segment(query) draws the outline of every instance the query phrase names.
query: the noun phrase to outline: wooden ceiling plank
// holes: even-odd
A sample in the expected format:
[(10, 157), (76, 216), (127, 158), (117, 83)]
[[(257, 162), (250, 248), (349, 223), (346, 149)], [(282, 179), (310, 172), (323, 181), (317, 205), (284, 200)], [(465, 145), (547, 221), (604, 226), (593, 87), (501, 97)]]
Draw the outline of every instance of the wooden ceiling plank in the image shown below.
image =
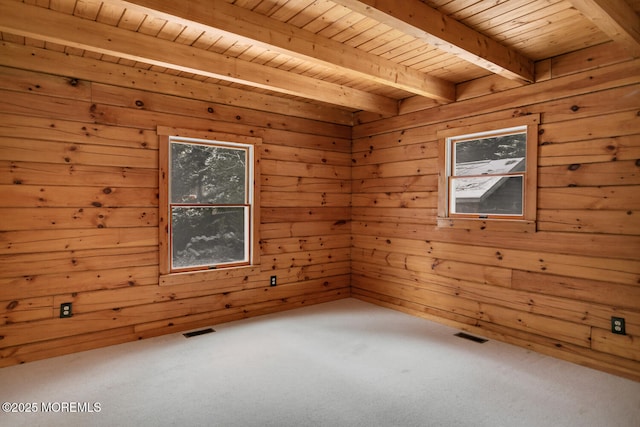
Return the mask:
[(49, 6), (53, 10), (61, 12), (66, 13), (72, 14), (75, 8), (76, 0), (51, 0)]
[(25, 3), (36, 5), (41, 7), (45, 7), (48, 8), (49, 6), (49, 0), (24, 0)]
[(26, 44), (25, 39), (25, 37), (13, 34), (7, 33), (2, 33), (2, 40), (12, 42), (10, 43), (22, 44), (20, 45)]
[(570, 3), (597, 26), (601, 30), (615, 41), (621, 44), (635, 57), (640, 57), (640, 18), (633, 8), (624, 0), (569, 0)]
[(287, 22), (303, 10), (303, 9), (309, 5), (308, 3), (303, 0), (294, 2), (289, 1), (276, 10), (271, 14), (271, 17), (278, 20), (282, 22)]
[(78, 0), (75, 7), (74, 15), (80, 17), (87, 19), (96, 20), (102, 4), (102, 0)]
[(186, 27), (178, 36), (175, 40), (175, 42), (187, 45), (192, 45), (198, 40), (199, 40), (203, 33), (201, 30), (192, 28)]
[(297, 27), (302, 28), (314, 21), (316, 17), (321, 16), (336, 5), (328, 0), (323, 0), (319, 1), (316, 1), (301, 11), (295, 16), (286, 22)]
[(361, 21), (370, 20), (362, 15), (349, 11), (349, 13), (340, 19), (332, 23), (326, 28), (317, 33), (317, 35), (334, 40), (339, 42), (341, 40), (337, 40), (337, 37), (350, 29), (358, 26)]
[(150, 16), (146, 16), (144, 20), (140, 26), (138, 30), (139, 33), (147, 35), (156, 37), (167, 23), (167, 20), (154, 17)]
[(404, 0), (400, 2), (393, 0), (333, 0), (338, 4), (343, 5), (359, 13), (398, 29), (465, 60), (507, 78), (529, 83), (534, 82), (534, 62), (519, 53), (502, 45), (490, 38), (443, 14), (418, 0)]
[(350, 10), (342, 6), (336, 5), (334, 4), (332, 8), (312, 21), (307, 24), (302, 28), (313, 33), (317, 34), (325, 29), (334, 23), (341, 20), (350, 13)]
[(399, 47), (395, 49), (392, 49), (384, 54), (382, 56), (399, 63), (409, 59), (423, 54), (435, 48), (425, 44), (420, 40), (414, 39), (411, 42)]
[(484, 1), (478, 1), (472, 0), (466, 4), (463, 8), (449, 16), (459, 21), (463, 21), (475, 15), (484, 11), (489, 8), (492, 8), (501, 4), (507, 0), (495, 0), (490, 2)]
[(206, 51), (106, 25), (93, 21), (78, 18), (38, 7), (15, 2), (0, 2), (0, 30), (28, 37), (40, 38), (46, 41), (89, 50), (177, 70), (225, 80), (282, 93), (290, 94), (350, 108), (375, 112), (391, 116), (397, 114), (398, 107), (395, 100), (342, 86), (332, 84), (243, 61)]
[(262, 0), (236, 0), (232, 2), (244, 8), (251, 9), (252, 9), (261, 3), (262, 3)]
[(125, 10), (118, 24), (118, 27), (121, 28), (133, 31), (138, 31), (145, 19), (145, 15), (135, 11), (129, 10)]
[[(275, 10), (279, 9), (281, 5), (289, 1), (287, 0), (272, 0), (270, 1), (262, 1), (257, 5), (253, 8), (248, 8), (256, 12), (265, 15), (270, 16)], [(236, 3), (240, 6), (240, 4)]]
[(583, 19), (578, 12), (567, 3), (562, 3), (556, 4), (543, 9), (529, 15), (523, 19), (518, 19), (519, 25), (516, 26), (507, 22), (491, 30), (492, 36), (497, 40), (502, 40), (512, 42), (514, 38), (527, 34), (525, 37), (531, 37), (546, 32), (549, 26), (555, 26), (558, 22), (577, 17)]
[(108, 3), (104, 3), (101, 8), (99, 13), (96, 19), (99, 22), (111, 25), (117, 25), (120, 21), (124, 13), (124, 8), (120, 6), (114, 5)]
[[(539, 2), (533, 2), (530, 0), (512, 0), (474, 15), (462, 21), (465, 24), (474, 28), (478, 31), (482, 31), (492, 27), (494, 22), (505, 22), (530, 13), (546, 5)], [(548, 3), (562, 1), (560, 0), (548, 0)], [(512, 21), (512, 25), (516, 24)]]
[[(121, 3), (167, 19), (178, 20), (187, 25), (199, 25), (204, 29), (212, 27), (244, 39), (249, 43), (256, 44), (295, 57), (320, 63), (337, 71), (346, 71), (359, 77), (407, 91), (411, 93), (436, 99), (442, 102), (455, 102), (455, 88), (453, 84), (443, 79), (435, 79), (418, 71), (368, 53), (361, 50), (315, 34), (305, 30), (230, 4), (222, 0), (191, 0), (188, 4), (171, 0), (129, 0)], [(207, 13), (212, 9), (216, 9), (216, 14)]]
[(44, 42), (40, 40), (29, 38), (24, 38), (24, 44), (28, 46), (43, 48), (45, 47), (45, 42)]
[(401, 33), (392, 40), (385, 41), (385, 42), (376, 48), (368, 52), (382, 57), (397, 56), (392, 53), (399, 51), (397, 50), (406, 51), (406, 46), (411, 45), (411, 43), (417, 41), (412, 37)]

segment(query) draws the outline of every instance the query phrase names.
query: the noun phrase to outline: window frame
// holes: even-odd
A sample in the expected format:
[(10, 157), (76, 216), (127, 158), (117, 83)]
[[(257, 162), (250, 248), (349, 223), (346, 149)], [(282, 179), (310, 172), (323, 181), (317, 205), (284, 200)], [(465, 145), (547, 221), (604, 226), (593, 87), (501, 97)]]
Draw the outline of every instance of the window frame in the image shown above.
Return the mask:
[[(157, 131), (159, 142), (159, 260), (160, 284), (172, 284), (171, 277), (203, 273), (218, 275), (214, 272), (227, 271), (226, 277), (230, 269), (256, 269), (260, 262), (259, 237), (260, 212), (259, 205), (260, 192), (259, 147), (262, 142), (261, 138), (226, 133), (201, 131), (164, 127), (158, 126)], [(247, 164), (247, 180), (246, 187), (248, 192), (249, 220), (248, 228), (249, 232), (247, 248), (249, 252), (248, 261), (239, 263), (227, 263), (214, 266), (198, 266), (182, 268), (172, 268), (172, 259), (171, 211), (172, 205), (169, 192), (171, 175), (170, 164), (170, 149), (172, 141), (197, 144), (227, 146), (231, 147), (235, 144), (241, 144), (246, 151), (249, 158)]]
[[(438, 153), (438, 198), (437, 221), (438, 227), (459, 228), (467, 229), (476, 228), (483, 230), (488, 228), (493, 230), (534, 232), (536, 228), (538, 133), (538, 126), (540, 122), (540, 114), (532, 114), (515, 118), (441, 130), (437, 132), (439, 146)], [(452, 151), (454, 143), (493, 137), (512, 133), (520, 127), (526, 134), (526, 150), (525, 171), (516, 173), (523, 176), (523, 186), (522, 215), (517, 216), (496, 214), (450, 213), (451, 190), (450, 184), (454, 158)], [(503, 173), (495, 175), (508, 175)]]

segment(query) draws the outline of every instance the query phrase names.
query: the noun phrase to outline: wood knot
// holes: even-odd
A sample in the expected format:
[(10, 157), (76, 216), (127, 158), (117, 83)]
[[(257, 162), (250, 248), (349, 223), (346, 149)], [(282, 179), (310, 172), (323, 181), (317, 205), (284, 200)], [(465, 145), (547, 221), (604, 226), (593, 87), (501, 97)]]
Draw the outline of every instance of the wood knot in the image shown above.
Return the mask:
[(571, 106), (570, 108), (573, 112), (577, 112), (580, 108), (579, 106), (575, 105)]
[(79, 83), (78, 79), (74, 78), (73, 78), (69, 80), (69, 84), (74, 87), (78, 85)]
[(208, 113), (214, 113), (214, 109), (212, 107), (208, 107), (207, 109)]
[(18, 305), (19, 304), (18, 301), (12, 301), (7, 305), (6, 309), (8, 310), (12, 310), (15, 309)]
[(578, 170), (581, 166), (581, 164), (572, 164), (568, 166), (568, 170), (574, 171)]
[(103, 192), (104, 194), (108, 194), (112, 193), (112, 189), (109, 187), (107, 187), (103, 189)]
[(140, 108), (143, 107), (144, 107), (144, 102), (141, 100), (135, 100), (135, 105)]

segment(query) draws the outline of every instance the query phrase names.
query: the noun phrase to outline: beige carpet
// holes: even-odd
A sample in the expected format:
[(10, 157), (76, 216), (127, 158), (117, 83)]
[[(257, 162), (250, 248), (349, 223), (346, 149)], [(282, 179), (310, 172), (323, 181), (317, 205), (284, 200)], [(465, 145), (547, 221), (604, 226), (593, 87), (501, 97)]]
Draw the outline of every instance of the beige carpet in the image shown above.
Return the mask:
[(637, 427), (640, 423), (640, 383), (579, 366), (491, 340), (482, 344), (453, 336), (458, 330), (352, 299), (348, 299), (272, 315), (214, 326), (216, 332), (189, 338), (176, 334), (0, 369), (0, 402), (26, 403), (8, 409), (37, 409), (37, 413), (0, 412), (0, 426), (471, 426), (513, 426)]

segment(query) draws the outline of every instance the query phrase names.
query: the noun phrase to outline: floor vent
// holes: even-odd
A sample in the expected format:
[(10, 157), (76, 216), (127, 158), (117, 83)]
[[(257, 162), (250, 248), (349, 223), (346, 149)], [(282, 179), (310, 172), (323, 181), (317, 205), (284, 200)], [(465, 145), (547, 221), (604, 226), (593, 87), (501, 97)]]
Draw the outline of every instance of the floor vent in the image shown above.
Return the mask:
[(487, 339), (482, 338), (478, 337), (462, 332), (455, 334), (455, 336), (469, 340), (479, 343), (484, 343), (488, 341)]
[(215, 330), (211, 328), (207, 328), (205, 329), (200, 330), (184, 333), (183, 336), (187, 337), (185, 338), (190, 338), (196, 336), (202, 335), (210, 333), (215, 332)]

